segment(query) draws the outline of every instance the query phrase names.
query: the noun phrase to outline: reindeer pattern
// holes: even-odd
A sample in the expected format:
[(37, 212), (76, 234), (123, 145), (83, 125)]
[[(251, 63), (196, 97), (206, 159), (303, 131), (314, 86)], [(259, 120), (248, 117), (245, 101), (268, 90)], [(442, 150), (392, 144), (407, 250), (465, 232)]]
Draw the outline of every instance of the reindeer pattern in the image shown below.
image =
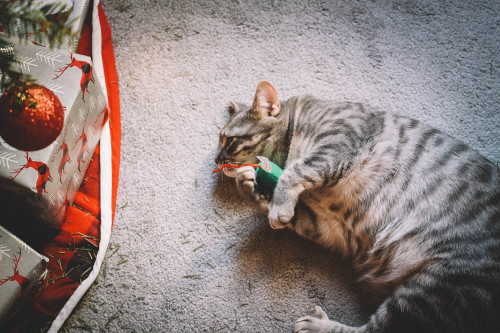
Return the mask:
[(51, 162), (53, 162), (61, 150), (63, 152), (59, 165), (58, 169), (59, 179), (60, 183), (63, 183), (62, 178), (63, 174), (66, 174), (65, 168), (67, 163), (71, 163), (71, 161), (68, 146), (66, 140), (66, 136), (68, 128), (68, 126), (65, 127), (64, 133), (62, 137), (62, 142), (53, 155)]
[[(12, 270), (10, 275), (8, 275), (4, 278), (0, 276), (0, 288), (4, 286), (9, 289), (6, 290), (12, 290), (12, 285), (8, 286), (7, 284), (10, 282), (18, 283), (18, 290), (16, 293), (17, 288), (12, 291), (16, 292), (14, 300), (10, 302), (13, 304), (19, 301), (29, 291), (31, 283), (30, 280), (19, 272), (19, 265), (21, 258), (21, 247), (18, 252), (14, 254), (12, 259), (13, 265)], [(1, 272), (6, 274), (7, 272)]]
[(89, 93), (89, 87), (88, 89), (89, 82), (95, 83), (95, 81), (92, 72), (92, 67), (89, 63), (84, 61), (76, 60), (72, 53), (70, 55), (71, 62), (65, 67), (59, 69), (54, 79), (58, 79), (67, 69), (71, 67), (75, 67), (81, 70), (82, 72), (80, 83), (80, 87), (82, 92), (82, 100), (85, 101), (85, 92)]
[(46, 189), (46, 185), (48, 181), (52, 181), (52, 179), (49, 168), (45, 163), (37, 161), (32, 160), (29, 156), (29, 152), (25, 152), (26, 163), (19, 168), (15, 170), (11, 173), (15, 175), (10, 177), (13, 181), (23, 170), (31, 168), (35, 170), (39, 174), (36, 183), (36, 189), (38, 196), (39, 201), (43, 193), (49, 193)]
[(31, 291), (43, 277), (46, 270), (47, 258), (35, 252), (25, 243), (5, 229), (0, 226), (0, 298), (7, 298), (10, 304), (13, 304), (27, 293)]
[(84, 124), (83, 128), (82, 133), (76, 142), (74, 147), (74, 149), (80, 140), (82, 142), (78, 155), (77, 159), (78, 165), (78, 170), (81, 171), (81, 162), (86, 163), (83, 159), (84, 155), (88, 150), (88, 141), (87, 136), (85, 132), (85, 125), (87, 117), (84, 117)]
[(21, 292), (25, 290), (29, 287), (30, 283), (29, 279), (19, 273), (19, 268), (18, 270), (19, 263), (21, 259), (21, 248), (19, 248), (19, 251), (13, 255), (13, 259), (12, 260), (14, 264), (13, 270), (13, 274), (9, 276), (6, 278), (0, 279), (0, 286), (1, 286), (10, 281), (17, 282), (21, 288)]
[[(40, 83), (53, 91), (60, 99), (65, 109), (65, 121), (62, 133), (52, 145), (39, 151), (31, 152), (21, 152), (7, 145), (0, 139), (0, 177), (10, 178), (12, 182), (23, 187), (32, 189), (41, 205), (49, 207), (49, 215), (54, 216), (55, 224), (63, 222), (65, 218), (65, 210), (73, 200), (75, 194), (83, 179), (83, 175), (89, 162), (92, 154), (99, 140), (102, 129), (109, 117), (109, 111), (106, 104), (106, 99), (102, 92), (101, 88), (94, 76), (92, 65), (81, 56), (65, 51), (50, 51), (43, 47), (29, 46), (37, 50), (28, 52), (28, 47), (20, 45), (20, 52), (33, 55), (17, 65), (19, 69), (38, 79)], [(75, 97), (81, 94), (81, 99)], [(49, 78), (45, 82), (42, 78)], [(26, 47), (26, 51), (21, 50)]]

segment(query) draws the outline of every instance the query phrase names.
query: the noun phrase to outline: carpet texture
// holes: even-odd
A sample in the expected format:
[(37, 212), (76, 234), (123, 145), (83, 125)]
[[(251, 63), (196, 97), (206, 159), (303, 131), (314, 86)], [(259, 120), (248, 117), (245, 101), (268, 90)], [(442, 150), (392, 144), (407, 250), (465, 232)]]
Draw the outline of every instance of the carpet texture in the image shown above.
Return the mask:
[(363, 102), (379, 109), (401, 113), (429, 123), (462, 140), (495, 162), (500, 161), (499, 65), (500, 61), (500, 2), (492, 0), (303, 1), (299, 0), (208, 1), (178, 0), (155, 1), (103, 0), (103, 5), (111, 25), (120, 84), (122, 119), (122, 156), (116, 218), (109, 251), (99, 277), (63, 329), (76, 332), (290, 332), (296, 319), (306, 314), (316, 305), (321, 305), (331, 318), (352, 325), (361, 325), (370, 315), (363, 295), (353, 282), (355, 275), (348, 262), (342, 262), (321, 248), (286, 231), (271, 231), (266, 219), (238, 197), (233, 183), (218, 180), (218, 175), (212, 175), (219, 131), (228, 119), (227, 108), (230, 99), (250, 104), (258, 81), (267, 79), (275, 86), (282, 101), (299, 94), (310, 93), (321, 98)]

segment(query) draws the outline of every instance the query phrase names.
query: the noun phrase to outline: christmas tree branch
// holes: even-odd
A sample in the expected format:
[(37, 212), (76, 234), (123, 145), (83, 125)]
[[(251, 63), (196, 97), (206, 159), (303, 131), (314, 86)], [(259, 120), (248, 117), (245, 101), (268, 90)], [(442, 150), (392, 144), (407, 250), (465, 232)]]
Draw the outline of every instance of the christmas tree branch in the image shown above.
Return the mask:
[[(11, 64), (16, 61), (13, 51), (9, 51), (9, 44), (7, 38), (12, 36), (16, 36), (25, 41), (31, 40), (36, 43), (42, 43), (45, 37), (49, 44), (50, 48), (54, 48), (57, 43), (61, 44), (64, 38), (77, 38), (77, 33), (72, 32), (72, 27), (73, 21), (68, 21), (68, 18), (74, 8), (67, 8), (65, 4), (56, 3), (48, 4), (44, 4), (39, 1), (31, 0), (24, 1), (0, 1), (0, 32), (0, 53), (0, 90), (6, 90), (22, 80), (25, 82), (32, 79), (12, 69)], [(20, 34), (21, 30), (25, 33)]]

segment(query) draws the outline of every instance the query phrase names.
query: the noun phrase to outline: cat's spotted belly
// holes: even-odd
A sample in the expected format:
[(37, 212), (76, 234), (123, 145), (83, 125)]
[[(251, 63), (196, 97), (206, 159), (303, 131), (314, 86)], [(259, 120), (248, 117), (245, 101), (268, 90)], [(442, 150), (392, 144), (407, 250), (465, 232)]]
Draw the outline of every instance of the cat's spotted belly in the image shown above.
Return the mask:
[(338, 200), (332, 200), (331, 190), (325, 189), (318, 189), (313, 192), (308, 190), (301, 195), (295, 211), (295, 217), (290, 226), (300, 235), (312, 240), (325, 247), (330, 249), (344, 257), (354, 258), (365, 253), (370, 249), (374, 242), (370, 235), (369, 229), (373, 224), (363, 216), (353, 216), (358, 214), (341, 204)]
[(405, 279), (429, 261), (418, 239), (414, 238), (402, 239), (393, 233), (373, 232), (380, 224), (373, 217), (379, 215), (378, 207), (370, 208), (363, 214), (353, 209), (341, 205), (338, 200), (332, 199), (331, 190), (322, 189), (303, 193), (296, 207), (294, 221), (288, 226), (302, 236), (310, 239), (344, 257), (352, 260), (356, 269), (361, 273), (361, 280), (370, 284), (381, 294), (386, 294), (391, 291)]
[(375, 242), (373, 236), (387, 210), (379, 199), (380, 194), (378, 190), (381, 183), (385, 182), (393, 173), (394, 166), (392, 160), (379, 152), (385, 149), (387, 144), (383, 143), (371, 150), (364, 151), (353, 163), (350, 171), (341, 178), (335, 185), (321, 186), (305, 191), (300, 195), (296, 210), (295, 218), (293, 227), (297, 233), (339, 253), (344, 257), (356, 259), (364, 258)]

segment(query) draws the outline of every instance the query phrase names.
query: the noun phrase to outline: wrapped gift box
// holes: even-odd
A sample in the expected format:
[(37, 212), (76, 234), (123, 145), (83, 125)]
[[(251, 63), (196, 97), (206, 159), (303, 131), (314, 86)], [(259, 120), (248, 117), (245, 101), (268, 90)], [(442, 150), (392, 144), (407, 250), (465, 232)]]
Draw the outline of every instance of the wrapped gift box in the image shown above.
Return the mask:
[(29, 298), (31, 293), (41, 281), (46, 271), (47, 258), (39, 254), (22, 241), (5, 229), (0, 226), (0, 325), (13, 315)]
[(67, 207), (72, 204), (76, 191), (84, 179), (84, 174), (100, 138), (102, 128), (109, 116), (105, 98), (96, 76), (93, 75), (91, 58), (61, 50), (53, 50), (29, 43), (27, 44), (14, 44), (16, 65), (22, 73), (27, 74), (38, 83), (53, 91), (59, 98), (64, 109), (64, 126), (58, 138), (49, 146), (41, 150), (28, 152), (16, 150), (0, 138), (0, 193), (0, 210), (12, 212), (15, 218), (28, 214), (30, 219), (36, 218), (56, 228), (64, 221)]
[[(61, 49), (73, 52), (76, 51), (80, 37), (81, 30), (84, 23), (90, 0), (35, 0), (33, 3), (33, 7), (49, 5), (53, 4), (58, 5), (64, 5), (64, 13), (67, 17), (67, 21), (71, 23), (71, 30), (75, 35), (72, 37), (65, 37), (64, 40), (57, 41), (55, 47)], [(12, 22), (12, 26), (9, 27), (9, 31), (13, 34), (29, 40), (40, 45), (48, 46), (47, 31), (41, 26), (34, 28), (29, 26), (25, 26), (21, 20), (17, 19)], [(47, 15), (54, 14), (56, 13), (50, 13)]]

